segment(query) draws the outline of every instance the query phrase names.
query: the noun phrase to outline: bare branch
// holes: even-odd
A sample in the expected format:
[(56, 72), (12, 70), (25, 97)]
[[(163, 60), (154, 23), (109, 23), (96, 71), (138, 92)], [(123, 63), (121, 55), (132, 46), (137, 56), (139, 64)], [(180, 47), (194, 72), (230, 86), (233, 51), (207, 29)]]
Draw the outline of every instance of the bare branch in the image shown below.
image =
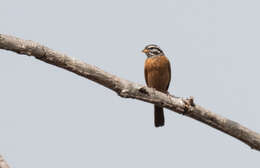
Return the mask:
[(9, 168), (9, 167), (7, 163), (1, 155), (0, 156), (0, 168)]
[(19, 54), (24, 54), (29, 56), (33, 56), (37, 59), (41, 60), (45, 62), (62, 68), (77, 74), (81, 76), (91, 80), (104, 86), (114, 91), (120, 96), (126, 98), (131, 98), (140, 100), (154, 104), (168, 109), (187, 116), (202, 122), (210, 126), (228, 134), (236, 138), (249, 145), (252, 149), (260, 150), (260, 134), (250, 130), (236, 122), (233, 121), (213, 113), (194, 103), (193, 97), (188, 99), (171, 96), (165, 94), (154, 90), (145, 86), (134, 83), (118, 77), (108, 73), (96, 67), (70, 57), (64, 54), (62, 54), (32, 41), (20, 39), (15, 37), (0, 34), (0, 49), (3, 49), (13, 51)]

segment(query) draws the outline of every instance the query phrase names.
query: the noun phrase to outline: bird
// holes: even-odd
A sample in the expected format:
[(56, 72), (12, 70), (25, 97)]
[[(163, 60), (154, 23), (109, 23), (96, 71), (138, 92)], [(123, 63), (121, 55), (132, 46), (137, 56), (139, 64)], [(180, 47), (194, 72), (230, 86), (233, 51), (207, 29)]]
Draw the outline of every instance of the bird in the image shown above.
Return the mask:
[[(144, 70), (145, 80), (148, 87), (153, 88), (158, 91), (168, 94), (168, 89), (170, 84), (171, 78), (171, 66), (169, 61), (162, 50), (158, 45), (153, 44), (149, 44), (141, 51), (146, 54), (147, 58), (146, 58), (144, 66)], [(156, 105), (154, 105), (154, 123), (155, 127), (159, 127), (164, 126), (165, 121), (163, 108)]]

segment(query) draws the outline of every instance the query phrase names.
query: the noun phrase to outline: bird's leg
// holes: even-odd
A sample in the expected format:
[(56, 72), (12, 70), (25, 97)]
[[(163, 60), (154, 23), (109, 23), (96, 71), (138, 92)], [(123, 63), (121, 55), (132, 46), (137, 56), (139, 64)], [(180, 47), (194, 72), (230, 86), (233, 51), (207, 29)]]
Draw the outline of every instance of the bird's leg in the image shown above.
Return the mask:
[(171, 103), (173, 103), (171, 97), (176, 97), (172, 95), (167, 91), (166, 90), (166, 94), (169, 99)]
[(166, 91), (167, 96), (173, 97), (175, 97), (168, 92), (170, 91)]
[(174, 97), (167, 91), (166, 90), (166, 94), (170, 99), (170, 97)]
[(152, 87), (150, 88), (152, 89), (154, 96), (155, 94), (156, 89)]

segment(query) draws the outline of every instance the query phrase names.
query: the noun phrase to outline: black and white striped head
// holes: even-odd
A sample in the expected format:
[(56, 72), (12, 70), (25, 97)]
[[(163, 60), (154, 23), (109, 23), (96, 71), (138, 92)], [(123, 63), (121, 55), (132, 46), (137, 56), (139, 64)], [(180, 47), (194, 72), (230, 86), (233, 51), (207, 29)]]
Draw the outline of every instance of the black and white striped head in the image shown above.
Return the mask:
[(147, 55), (148, 59), (149, 57), (158, 56), (164, 55), (163, 51), (161, 50), (159, 46), (152, 44), (148, 45), (147, 45), (142, 52), (143, 52)]

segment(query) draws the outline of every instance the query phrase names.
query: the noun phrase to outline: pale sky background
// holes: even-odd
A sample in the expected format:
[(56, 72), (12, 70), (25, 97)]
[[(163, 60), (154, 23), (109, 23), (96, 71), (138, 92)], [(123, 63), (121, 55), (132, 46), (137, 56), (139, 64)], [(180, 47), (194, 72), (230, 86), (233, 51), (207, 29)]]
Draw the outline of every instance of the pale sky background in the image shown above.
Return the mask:
[[(216, 113), (238, 122), (255, 131), (260, 132), (259, 90), (260, 80), (258, 74), (260, 70), (260, 42), (259, 1), (245, 0), (134, 0), (130, 1), (116, 0), (57, 1), (49, 0), (42, 1), (30, 0), (7, 0), (0, 3), (0, 33), (12, 35), (41, 43), (55, 50), (97, 66), (110, 73), (141, 84), (145, 84), (143, 70), (144, 62), (146, 57), (141, 51), (145, 45), (152, 43), (160, 45), (172, 63), (172, 80), (169, 91), (177, 96), (195, 96), (195, 102)], [(166, 126), (157, 130), (153, 124), (153, 105), (130, 99), (122, 99), (113, 92), (99, 85), (67, 71), (26, 56), (0, 50), (0, 73), (1, 77), (0, 92), (0, 134), (0, 153), (8, 162), (12, 168), (58, 168), (85, 167), (142, 168), (147, 167), (151, 168), (194, 167), (206, 168), (233, 167), (239, 168), (248, 167), (260, 167), (260, 153), (251, 149), (241, 142), (202, 123), (178, 114), (165, 110)]]

